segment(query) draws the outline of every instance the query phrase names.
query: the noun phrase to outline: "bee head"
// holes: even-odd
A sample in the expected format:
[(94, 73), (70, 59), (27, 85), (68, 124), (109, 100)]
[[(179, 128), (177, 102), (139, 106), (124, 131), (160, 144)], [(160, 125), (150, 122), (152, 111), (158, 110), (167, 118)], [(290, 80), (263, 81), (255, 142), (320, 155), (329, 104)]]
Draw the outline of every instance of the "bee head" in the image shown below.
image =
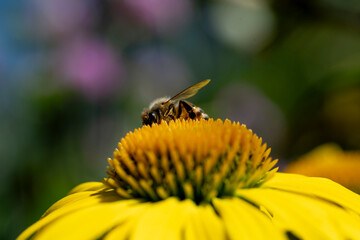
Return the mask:
[(143, 125), (150, 125), (154, 123), (158, 123), (159, 119), (159, 116), (153, 111), (151, 111), (147, 109), (143, 111), (141, 115), (141, 118)]

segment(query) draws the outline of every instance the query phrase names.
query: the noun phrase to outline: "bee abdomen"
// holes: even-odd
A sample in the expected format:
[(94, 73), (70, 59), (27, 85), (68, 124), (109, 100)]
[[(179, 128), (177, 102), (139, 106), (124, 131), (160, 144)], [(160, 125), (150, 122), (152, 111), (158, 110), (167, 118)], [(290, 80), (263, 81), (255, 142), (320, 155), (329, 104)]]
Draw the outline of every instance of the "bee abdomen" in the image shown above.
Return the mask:
[[(194, 106), (193, 107), (193, 112), (196, 114), (194, 114), (196, 119), (203, 119), (208, 120), (209, 118), (209, 116), (205, 113), (204, 112), (201, 108)], [(193, 117), (192, 119), (194, 119)]]
[(200, 108), (186, 101), (180, 101), (179, 103), (179, 107), (178, 118), (183, 119), (197, 119), (195, 120), (204, 119), (209, 119), (208, 115), (204, 113), (204, 111)]

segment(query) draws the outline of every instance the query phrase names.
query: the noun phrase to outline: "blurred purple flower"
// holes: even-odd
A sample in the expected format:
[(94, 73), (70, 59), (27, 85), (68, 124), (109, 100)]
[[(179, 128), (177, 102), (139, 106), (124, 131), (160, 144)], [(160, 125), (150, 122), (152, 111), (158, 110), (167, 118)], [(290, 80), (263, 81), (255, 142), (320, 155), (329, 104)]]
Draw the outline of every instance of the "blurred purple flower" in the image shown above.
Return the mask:
[(130, 12), (133, 15), (144, 24), (148, 27), (161, 34), (171, 33), (182, 28), (191, 18), (193, 12), (193, 8), (192, 1), (188, 0), (125, 0), (124, 2), (125, 6)]
[(47, 36), (48, 35), (55, 35), (55, 37), (64, 36), (74, 33), (78, 32), (83, 31), (93, 24), (96, 20), (95, 9), (91, 1), (81, 0), (31, 0), (34, 1), (35, 10), (34, 13), (37, 20), (36, 25), (36, 31), (40, 31), (39, 34)]
[(98, 39), (88, 38), (81, 38), (70, 42), (63, 47), (59, 55), (59, 68), (60, 74), (69, 85), (83, 93), (85, 95), (91, 98), (101, 98), (113, 92), (117, 86), (123, 83), (124, 68), (119, 58), (116, 57), (115, 52), (111, 47), (104, 42)]

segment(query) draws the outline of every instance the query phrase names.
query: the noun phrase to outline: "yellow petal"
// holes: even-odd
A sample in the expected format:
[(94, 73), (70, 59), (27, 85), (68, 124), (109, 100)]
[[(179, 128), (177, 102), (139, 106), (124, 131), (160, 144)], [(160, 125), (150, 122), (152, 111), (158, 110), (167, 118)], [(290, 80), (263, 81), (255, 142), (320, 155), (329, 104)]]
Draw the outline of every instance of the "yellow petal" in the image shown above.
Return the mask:
[(136, 216), (134, 216), (130, 219), (124, 222), (117, 226), (108, 233), (104, 238), (104, 240), (111, 240), (128, 239), (135, 228), (138, 221), (139, 217), (137, 214)]
[(134, 235), (129, 238), (132, 239), (137, 239), (141, 240), (146, 239), (154, 239), (158, 240), (165, 239), (163, 240), (172, 239), (181, 239), (182, 235), (181, 234), (183, 228), (184, 222), (189, 212), (193, 211), (196, 207), (194, 203), (190, 200), (179, 201), (175, 198), (169, 198), (159, 202), (153, 203), (151, 208), (149, 208), (141, 217), (140, 215), (139, 221), (134, 231)]
[(276, 173), (273, 178), (264, 184), (263, 187), (270, 187), (275, 189), (279, 189), (305, 194), (312, 195), (326, 199), (342, 206), (353, 210), (360, 214), (360, 196), (337, 183), (325, 178), (309, 177), (304, 176), (296, 174), (282, 173)]
[(118, 200), (120, 199), (118, 195), (113, 191), (104, 192), (92, 191), (87, 191), (83, 192), (80, 192), (71, 194), (61, 199), (55, 203), (44, 213), (42, 217), (44, 217), (49, 214), (58, 209), (69, 205), (76, 204), (79, 200), (81, 206), (81, 201), (85, 201), (85, 202), (89, 200), (90, 202), (95, 201), (95, 203), (99, 202), (100, 201), (113, 201)]
[(102, 236), (113, 227), (139, 214), (152, 204), (140, 203), (134, 200), (122, 200), (108, 203), (99, 203), (95, 206), (82, 209), (64, 216), (51, 223), (39, 231), (37, 235), (33, 238), (37, 240), (58, 239), (72, 239), (76, 240), (87, 239), (95, 239)]
[(206, 235), (206, 239), (212, 240), (216, 240), (227, 239), (223, 222), (221, 220), (216, 214), (213, 208), (209, 205), (204, 205), (199, 208), (199, 212), (198, 216), (201, 217), (201, 224), (204, 229), (204, 231)]
[(248, 200), (264, 207), (272, 214), (274, 224), (284, 232), (289, 231), (302, 239), (360, 239), (360, 225), (359, 216), (356, 217), (337, 205), (322, 199), (306, 195), (273, 189), (247, 189), (239, 190), (237, 193)]
[(220, 219), (216, 214), (213, 208), (209, 205), (205, 205), (201, 206), (198, 206), (196, 210), (189, 213), (188, 217), (185, 224), (185, 239), (196, 239), (196, 240), (200, 239), (209, 240), (209, 239), (218, 240), (227, 239), (227, 237), (223, 224)]
[(41, 228), (55, 220), (65, 215), (69, 214), (87, 207), (95, 205), (100, 203), (104, 201), (118, 200), (119, 198), (116, 193), (110, 194), (112, 193), (107, 193), (100, 195), (93, 195), (97, 192), (93, 192), (87, 191), (89, 192), (81, 192), (72, 194), (62, 199), (57, 202), (46, 211), (42, 218), (28, 228), (23, 232), (22, 232), (18, 238), (18, 240), (27, 239), (33, 234)]
[(204, 234), (203, 229), (199, 228), (201, 227), (201, 223), (199, 223), (198, 215), (197, 211), (195, 211), (190, 213), (184, 227), (184, 238), (188, 240), (206, 240), (206, 234)]
[(270, 218), (254, 206), (240, 199), (234, 198), (229, 199), (214, 199), (213, 201), (214, 205), (220, 216), (223, 220), (227, 233), (230, 239), (286, 239), (284, 234), (279, 231), (272, 222)]
[(108, 187), (101, 182), (85, 182), (87, 183), (83, 183), (77, 186), (70, 191), (69, 194), (78, 193), (76, 192), (91, 191), (96, 191), (101, 190)]
[(193, 221), (189, 221), (185, 224), (184, 233), (184, 239), (189, 240), (197, 240), (200, 238), (197, 235), (195, 227), (193, 223), (191, 222)]

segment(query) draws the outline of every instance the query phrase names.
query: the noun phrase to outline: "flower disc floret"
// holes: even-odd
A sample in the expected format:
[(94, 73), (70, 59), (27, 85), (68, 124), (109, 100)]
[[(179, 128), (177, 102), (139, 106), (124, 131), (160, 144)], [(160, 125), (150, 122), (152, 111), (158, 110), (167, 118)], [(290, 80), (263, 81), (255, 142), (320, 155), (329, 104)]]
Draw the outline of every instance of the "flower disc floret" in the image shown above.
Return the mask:
[(236, 189), (257, 187), (272, 176), (277, 169), (270, 171), (276, 163), (269, 155), (271, 150), (263, 143), (261, 139), (243, 125), (228, 120), (224, 121), (209, 119), (211, 120), (189, 121), (179, 120), (146, 126), (129, 133), (121, 140), (113, 155), (113, 159), (109, 159), (108, 178), (103, 180), (105, 184), (115, 189), (118, 194), (124, 199), (139, 198), (152, 201), (156, 201), (173, 196), (183, 199), (189, 198), (198, 203), (203, 202), (209, 202), (213, 197), (233, 196)]

